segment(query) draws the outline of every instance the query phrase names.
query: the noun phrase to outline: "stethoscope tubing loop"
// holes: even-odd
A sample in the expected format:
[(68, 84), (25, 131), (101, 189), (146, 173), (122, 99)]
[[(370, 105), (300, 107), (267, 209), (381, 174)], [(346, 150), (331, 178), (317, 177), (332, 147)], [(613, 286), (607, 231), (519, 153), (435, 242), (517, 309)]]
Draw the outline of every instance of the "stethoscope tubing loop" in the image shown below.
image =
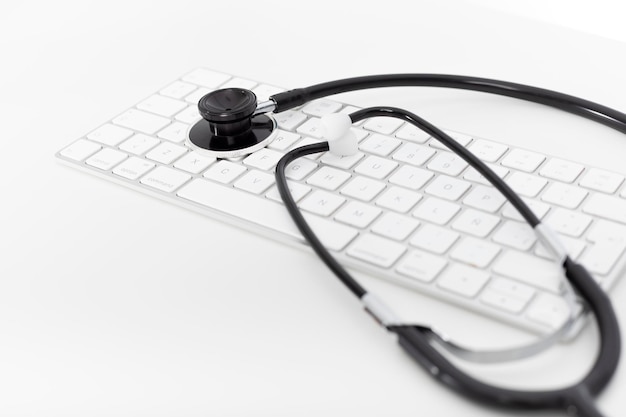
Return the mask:
[[(594, 314), (600, 333), (600, 350), (592, 369), (579, 383), (560, 389), (540, 391), (528, 391), (503, 388), (482, 382), (464, 372), (454, 365), (432, 345), (433, 335), (429, 328), (409, 324), (383, 323), (389, 330), (397, 335), (400, 345), (435, 378), (456, 391), (472, 399), (488, 403), (519, 408), (573, 408), (590, 417), (600, 415), (590, 399), (604, 388), (614, 374), (620, 355), (620, 334), (616, 316), (607, 296), (583, 266), (575, 263), (567, 256), (563, 264), (567, 277)], [(329, 147), (327, 141), (297, 148), (287, 153), (278, 163), (276, 169), (277, 187), (288, 211), (297, 226), (317, 254), (335, 274), (358, 298), (362, 299), (369, 294), (335, 259), (324, 247), (307, 223), (290, 194), (285, 174), (286, 166), (297, 158), (314, 153), (327, 151)], [(385, 116), (400, 118), (431, 134), (481, 173), (508, 198), (512, 197), (514, 207), (534, 226), (541, 224), (524, 202), (498, 177), (477, 158), (442, 131), (416, 115), (401, 109), (386, 107), (378, 107), (357, 111), (349, 116), (356, 122), (368, 117)], [(531, 345), (530, 350), (537, 348)]]
[[(413, 114), (400, 109), (380, 107), (358, 111), (350, 115), (353, 121), (378, 115), (402, 118), (429, 133), (470, 164), (507, 198), (533, 228), (538, 227), (539, 236), (546, 239), (564, 268), (566, 277), (566, 298), (571, 307), (573, 287), (593, 314), (599, 330), (600, 342), (599, 352), (590, 370), (580, 382), (561, 389), (538, 391), (528, 391), (502, 388), (477, 380), (454, 365), (433, 345), (433, 330), (427, 327), (398, 323), (382, 323), (390, 331), (397, 335), (400, 345), (433, 376), (448, 386), (472, 399), (488, 403), (520, 408), (559, 408), (588, 417), (601, 416), (592, 399), (606, 386), (616, 370), (621, 350), (621, 338), (616, 316), (608, 297), (583, 266), (574, 262), (567, 256), (561, 245), (518, 196), (494, 173), (479, 160), (440, 130)], [(277, 113), (302, 105), (309, 101), (335, 94), (371, 88), (406, 86), (439, 87), (477, 91), (526, 100), (562, 110), (594, 121), (626, 134), (626, 114), (587, 100), (546, 89), (492, 79), (444, 74), (392, 74), (347, 78), (283, 92), (270, 97), (271, 110)], [(300, 231), (320, 257), (346, 286), (361, 300), (369, 294), (334, 258), (323, 246), (306, 222), (289, 192), (284, 168), (298, 157), (328, 150), (328, 144), (324, 142), (298, 148), (289, 152), (279, 161), (276, 171), (277, 186), (287, 209)], [(385, 321), (375, 315), (377, 321)], [(382, 316), (394, 316), (386, 313)]]

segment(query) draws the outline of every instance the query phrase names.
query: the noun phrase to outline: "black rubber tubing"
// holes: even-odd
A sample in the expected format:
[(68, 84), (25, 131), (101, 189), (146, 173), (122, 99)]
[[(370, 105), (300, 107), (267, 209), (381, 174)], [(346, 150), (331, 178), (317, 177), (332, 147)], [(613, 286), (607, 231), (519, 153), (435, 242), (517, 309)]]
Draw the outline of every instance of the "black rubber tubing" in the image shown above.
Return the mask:
[(600, 348), (592, 368), (581, 381), (569, 387), (544, 391), (524, 391), (496, 387), (473, 378), (456, 367), (429, 343), (429, 336), (420, 328), (413, 326), (392, 326), (388, 329), (398, 335), (400, 345), (419, 363), (438, 380), (458, 392), (471, 399), (486, 403), (509, 407), (528, 409), (551, 408), (568, 410), (573, 406), (577, 411), (577, 415), (591, 417), (602, 416), (593, 404), (591, 396), (599, 394), (608, 383), (616, 370), (619, 359), (621, 347), (620, 333), (616, 317), (609, 298), (588, 273), (584, 267), (567, 258), (565, 262), (567, 278), (587, 302), (595, 317), (600, 335)]
[(584, 99), (547, 89), (492, 79), (459, 75), (439, 74), (409, 74), (400, 74), (373, 75), (343, 79), (291, 90), (273, 95), (270, 99), (276, 103), (275, 114), (301, 105), (313, 100), (340, 93), (366, 89), (386, 87), (436, 87), (468, 90), (488, 93), (520, 99), (537, 103), (569, 112), (605, 125), (626, 134), (626, 115), (609, 107)]

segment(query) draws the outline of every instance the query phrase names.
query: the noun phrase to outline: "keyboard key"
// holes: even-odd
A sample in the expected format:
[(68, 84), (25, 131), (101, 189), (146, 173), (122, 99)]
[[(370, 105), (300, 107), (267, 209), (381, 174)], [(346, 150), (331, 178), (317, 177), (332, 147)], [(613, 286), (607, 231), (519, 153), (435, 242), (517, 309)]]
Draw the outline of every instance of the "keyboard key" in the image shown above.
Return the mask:
[(232, 77), (226, 74), (213, 71), (205, 69), (196, 69), (183, 77), (183, 80), (188, 82), (210, 88), (216, 88)]
[(186, 154), (175, 163), (174, 167), (194, 174), (198, 174), (203, 171), (209, 166), (216, 161), (216, 158), (202, 155), (194, 151), (191, 151)]
[(178, 170), (163, 166), (159, 166), (144, 176), (140, 181), (143, 184), (165, 192), (172, 192), (191, 179), (191, 176)]
[(244, 164), (258, 169), (266, 171), (273, 170), (283, 155), (282, 153), (266, 148), (262, 148), (246, 157), (243, 161)]
[(409, 243), (414, 246), (438, 254), (442, 254), (448, 250), (457, 240), (459, 238), (459, 234), (448, 229), (428, 224), (424, 224), (412, 237)]
[(553, 293), (557, 294), (561, 293), (561, 285), (564, 275), (561, 267), (555, 263), (528, 254), (513, 250), (508, 250), (501, 254), (495, 262), (492, 269), (494, 273), (518, 280), (531, 286), (544, 289)]
[(592, 220), (590, 216), (573, 211), (559, 208), (552, 209), (551, 215), (547, 218), (546, 223), (557, 232), (570, 236), (575, 237), (581, 236), (583, 232), (587, 229)]
[(503, 225), (493, 234), (493, 241), (510, 247), (516, 249), (524, 251), (530, 249), (537, 239), (535, 232), (526, 222), (522, 223), (514, 221), (505, 221)]
[(500, 246), (491, 243), (484, 240), (467, 237), (460, 241), (458, 245), (453, 249), (450, 255), (453, 259), (460, 261), (468, 265), (479, 268), (484, 268), (491, 263), (500, 251)]
[(60, 154), (68, 158), (72, 159), (76, 161), (81, 161), (91, 155), (103, 148), (101, 146), (93, 142), (83, 139), (79, 139), (61, 151)]
[(490, 276), (487, 272), (474, 268), (462, 265), (454, 264), (447, 268), (437, 282), (438, 286), (443, 289), (448, 291), (468, 298), (476, 296), (480, 290), (488, 281)]
[(347, 170), (351, 169), (360, 159), (364, 157), (364, 154), (359, 152), (354, 155), (346, 156), (341, 156), (326, 152), (321, 158), (321, 162), (327, 165), (342, 169)]
[[(354, 238), (358, 236), (358, 232), (354, 228), (311, 215), (303, 212), (303, 216), (318, 238), (328, 250), (340, 251), (344, 249)], [(284, 208), (281, 207), (283, 218), (284, 216)], [(267, 220), (263, 219), (263, 224), (267, 224)]]
[(133, 133), (132, 131), (119, 126), (117, 126), (110, 124), (106, 124), (91, 132), (87, 137), (87, 138), (105, 145), (113, 147), (117, 145), (125, 139), (131, 136)]
[(469, 165), (458, 156), (452, 153), (448, 152), (439, 152), (428, 164), (428, 169), (448, 175), (453, 176), (457, 176)]
[(365, 152), (381, 156), (387, 156), (397, 148), (401, 144), (400, 140), (390, 137), (377, 134), (373, 134), (359, 145), (359, 149)]
[(617, 197), (613, 197), (601, 194), (594, 194), (588, 199), (586, 204), (582, 207), (584, 212), (611, 220), (617, 221), (621, 223), (626, 223), (626, 201)]
[(560, 181), (571, 183), (581, 174), (584, 168), (582, 165), (556, 158), (552, 158), (544, 165), (540, 171), (540, 175)]
[(317, 190), (310, 194), (298, 204), (301, 209), (323, 216), (329, 216), (341, 206), (345, 201), (345, 199), (334, 194), (321, 190)]
[(185, 102), (155, 94), (137, 105), (139, 109), (163, 116), (170, 117), (187, 106)]
[(370, 201), (380, 193), (385, 187), (385, 183), (361, 176), (355, 176), (340, 190), (341, 194), (355, 198), (364, 201)]
[(402, 255), (406, 250), (404, 245), (376, 235), (367, 234), (361, 236), (348, 247), (347, 251), (347, 255), (377, 266), (387, 268), (391, 267)]
[(468, 209), (457, 217), (452, 226), (454, 229), (471, 234), (478, 237), (485, 237), (491, 232), (500, 221), (499, 217), (485, 213), (472, 209)]
[(340, 110), (342, 106), (340, 103), (324, 99), (315, 100), (306, 104), (302, 109), (302, 112), (309, 115), (317, 117), (322, 117), (329, 114), (334, 113)]
[[(215, 90), (213, 89), (206, 88), (204, 87), (200, 87), (185, 97), (185, 101), (190, 104), (191, 104), (195, 107), (199, 103), (200, 99), (209, 93)], [(195, 117), (195, 113), (193, 116)]]
[(425, 146), (421, 146), (413, 143), (406, 143), (399, 148), (392, 156), (395, 160), (417, 166), (422, 165), (428, 161), (436, 152), (434, 149)]
[(288, 110), (274, 115), (275, 120), (280, 128), (286, 130), (291, 131), (293, 130), (307, 119), (307, 116), (302, 113), (298, 111)]
[(436, 278), (446, 265), (447, 263), (444, 258), (430, 254), (417, 250), (413, 250), (408, 253), (398, 264), (396, 271), (401, 274), (414, 279), (424, 282), (431, 282)]
[(113, 169), (113, 173), (119, 176), (126, 178), (130, 180), (136, 180), (147, 172), (156, 165), (142, 158), (132, 157), (127, 159), (123, 162)]
[(179, 122), (174, 122), (161, 130), (157, 135), (158, 137), (172, 142), (179, 143), (183, 142), (187, 138), (187, 134), (189, 130), (189, 125)]
[[(267, 199), (260, 199), (252, 194), (244, 193), (238, 190), (201, 179), (196, 179), (178, 191), (178, 196), (205, 206), (223, 213), (229, 216), (233, 216), (274, 231), (278, 231), (303, 243), (304, 240), (291, 218), (285, 214), (285, 208), (281, 205)], [(332, 222), (304, 213), (305, 219), (321, 241), (328, 249), (337, 251), (342, 249), (358, 235), (357, 231), (348, 226)]]
[(221, 160), (211, 166), (203, 175), (205, 178), (213, 180), (224, 184), (228, 184), (244, 173), (247, 169), (243, 166), (226, 160)]
[(374, 117), (367, 120), (364, 125), (363, 125), (365, 129), (382, 134), (386, 135), (390, 135), (396, 130), (403, 124), (402, 120), (390, 117)]
[(491, 281), (481, 294), (480, 299), (484, 303), (501, 310), (516, 314), (521, 312), (532, 298), (535, 293), (533, 288), (515, 281), (503, 278), (496, 278)]
[(153, 134), (170, 123), (169, 119), (139, 110), (131, 109), (112, 120), (117, 125), (133, 129), (146, 134)]
[(177, 114), (176, 113), (175, 119), (183, 123), (190, 124), (188, 125), (194, 124), (201, 119), (198, 109), (196, 105), (192, 105), (183, 110)]
[(489, 187), (480, 185), (474, 187), (470, 193), (463, 199), (463, 203), (468, 206), (472, 207), (492, 213), (494, 213), (499, 210), (502, 205), (507, 201), (500, 192), (493, 187)]
[(156, 146), (160, 141), (151, 136), (139, 133), (134, 135), (120, 145), (119, 148), (124, 151), (136, 155), (141, 155)]
[(444, 175), (439, 175), (425, 188), (425, 192), (432, 195), (452, 201), (458, 200), (470, 187), (470, 183)]
[(361, 174), (377, 179), (382, 179), (386, 177), (396, 168), (398, 164), (394, 162), (387, 159), (375, 156), (368, 156), (361, 162), (355, 167), (355, 172)]
[(309, 177), (306, 182), (311, 185), (330, 190), (336, 190), (352, 176), (349, 173), (342, 170), (338, 170), (334, 168), (323, 166)]
[(390, 183), (399, 185), (413, 190), (417, 190), (423, 187), (434, 175), (433, 173), (424, 169), (403, 165), (388, 179)]
[(182, 99), (196, 89), (195, 85), (187, 83), (180, 81), (176, 81), (160, 91), (160, 94), (169, 97), (177, 99)]
[(534, 172), (545, 159), (545, 156), (534, 152), (518, 149), (512, 149), (501, 162), (503, 166), (527, 172)]
[(535, 322), (546, 326), (552, 329), (559, 329), (567, 320), (570, 316), (570, 310), (566, 301), (561, 297), (546, 293), (539, 293), (533, 300), (526, 313), (527, 318)]
[[(322, 139), (324, 133), (320, 123), (320, 118), (311, 118), (305, 122), (296, 129), (297, 132), (303, 135), (310, 136), (316, 139)], [(286, 128), (285, 126), (281, 125), (281, 127)]]
[(539, 193), (547, 184), (547, 180), (539, 177), (519, 172), (514, 172), (506, 178), (505, 182), (518, 194), (528, 197), (536, 197)]
[(372, 227), (372, 232), (395, 240), (401, 241), (407, 238), (420, 223), (418, 220), (392, 212), (387, 212), (380, 217)]
[(163, 164), (169, 164), (171, 163), (187, 152), (188, 148), (181, 146), (177, 145), (168, 142), (164, 142), (159, 145), (146, 154), (146, 158), (159, 162)]
[(509, 148), (505, 145), (494, 142), (481, 139), (476, 139), (467, 149), (484, 162), (496, 162)]
[(380, 214), (381, 210), (375, 207), (360, 202), (352, 201), (342, 207), (335, 216), (335, 219), (343, 223), (359, 228), (364, 228), (370, 225)]
[(426, 143), (431, 136), (427, 133), (410, 124), (406, 123), (405, 125), (396, 132), (396, 137), (400, 139), (422, 144)]
[[(303, 197), (311, 191), (310, 187), (297, 183), (293, 181), (287, 181), (289, 191), (293, 200), (296, 202), (300, 201)], [(269, 199), (282, 203), (283, 201), (281, 196), (277, 187), (273, 187), (266, 195)]]
[(621, 244), (626, 242), (626, 226), (606, 220), (598, 219), (594, 223), (587, 235), (587, 239), (591, 242), (598, 243), (604, 242)]
[(257, 170), (247, 171), (247, 173), (241, 177), (234, 183), (234, 187), (240, 189), (250, 192), (254, 194), (262, 194), (274, 184), (275, 180), (273, 175)]
[(584, 252), (580, 260), (582, 264), (588, 268), (590, 272), (602, 275), (608, 274), (626, 249), (626, 243), (622, 242), (604, 242), (600, 243), (594, 244)]
[(460, 209), (460, 206), (446, 201), (431, 197), (425, 199), (420, 203), (418, 205), (416, 209), (413, 213), (413, 216), (417, 217), (423, 220), (442, 225), (448, 223)]
[(300, 139), (300, 135), (290, 132), (279, 129), (275, 129), (275, 136), (272, 142), (268, 146), (268, 148), (278, 151), (285, 151), (296, 143)]
[(549, 203), (556, 204), (563, 207), (573, 209), (579, 206), (588, 193), (586, 190), (573, 186), (555, 182), (549, 186), (540, 199)]
[(624, 180), (624, 176), (595, 168), (590, 168), (583, 177), (580, 182), (580, 186), (607, 193), (614, 193), (622, 183)]
[(111, 169), (116, 165), (128, 157), (128, 154), (112, 149), (106, 148), (103, 149), (86, 160), (86, 164), (107, 171)]
[(385, 191), (376, 201), (376, 205), (390, 209), (401, 213), (405, 213), (415, 206), (416, 203), (422, 198), (421, 194), (404, 189), (404, 188), (392, 186)]

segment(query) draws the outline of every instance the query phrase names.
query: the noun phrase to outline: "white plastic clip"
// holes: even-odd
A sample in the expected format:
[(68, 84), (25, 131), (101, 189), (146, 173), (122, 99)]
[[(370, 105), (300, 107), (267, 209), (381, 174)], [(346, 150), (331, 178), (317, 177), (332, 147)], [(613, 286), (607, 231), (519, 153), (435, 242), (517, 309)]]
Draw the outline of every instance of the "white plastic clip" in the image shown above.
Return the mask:
[(350, 129), (352, 124), (350, 117), (346, 114), (335, 113), (323, 116), (320, 123), (323, 137), (329, 142), (329, 151), (333, 154), (339, 156), (348, 156), (355, 155), (358, 151), (358, 142), (355, 133)]

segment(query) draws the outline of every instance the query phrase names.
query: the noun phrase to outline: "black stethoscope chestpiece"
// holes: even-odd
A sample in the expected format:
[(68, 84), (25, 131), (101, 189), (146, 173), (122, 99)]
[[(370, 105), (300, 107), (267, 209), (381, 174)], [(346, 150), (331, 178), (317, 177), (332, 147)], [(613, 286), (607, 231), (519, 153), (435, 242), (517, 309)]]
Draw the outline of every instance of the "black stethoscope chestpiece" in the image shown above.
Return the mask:
[(276, 123), (271, 117), (265, 114), (254, 115), (257, 108), (257, 99), (255, 94), (249, 90), (237, 88), (228, 88), (213, 91), (202, 97), (198, 103), (198, 110), (203, 119), (199, 121), (189, 129), (187, 142), (192, 149), (202, 154), (219, 158), (234, 158), (251, 153), (266, 146), (273, 140)]

